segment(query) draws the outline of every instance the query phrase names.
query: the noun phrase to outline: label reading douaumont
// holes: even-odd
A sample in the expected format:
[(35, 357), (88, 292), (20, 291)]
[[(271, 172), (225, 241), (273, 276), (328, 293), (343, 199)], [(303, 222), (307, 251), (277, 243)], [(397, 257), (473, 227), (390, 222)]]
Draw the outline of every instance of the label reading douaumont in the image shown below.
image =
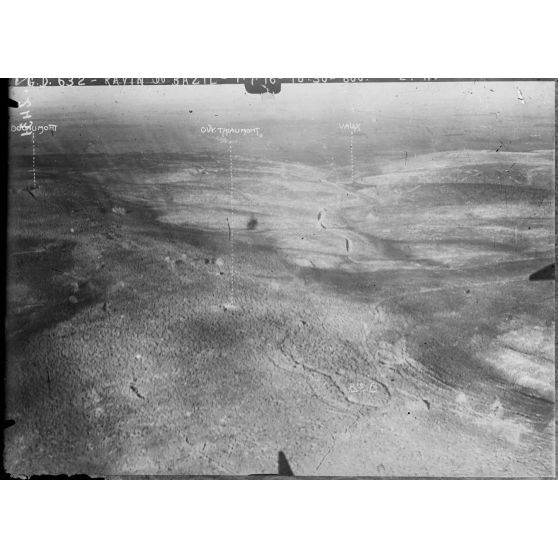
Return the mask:
[(28, 123), (22, 123), (15, 125), (11, 125), (11, 132), (21, 132), (21, 136), (30, 135), (34, 132), (37, 132), (38, 134), (42, 134), (49, 131), (54, 135), (54, 132), (56, 132), (58, 125), (52, 124), (37, 125), (30, 122)]

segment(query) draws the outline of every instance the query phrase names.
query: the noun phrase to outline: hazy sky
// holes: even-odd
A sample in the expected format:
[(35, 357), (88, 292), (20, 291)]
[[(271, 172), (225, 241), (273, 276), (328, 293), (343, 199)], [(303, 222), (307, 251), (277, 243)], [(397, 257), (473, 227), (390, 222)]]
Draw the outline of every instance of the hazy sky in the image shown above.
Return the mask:
[[(467, 136), (469, 149), (495, 148), (503, 141), (507, 148), (552, 149), (554, 134), (554, 82), (411, 82), (336, 84), (283, 84), (281, 93), (273, 96), (247, 94), (243, 85), (37, 87), (28, 89), (34, 121), (39, 124), (53, 123), (60, 126), (54, 138), (39, 136), (35, 138), (39, 154), (51, 152), (125, 152), (139, 150), (146, 152), (181, 152), (207, 150), (214, 139), (200, 134), (201, 126), (260, 125), (267, 140), (273, 136), (272, 152), (278, 145), (292, 157), (305, 148), (314, 150), (326, 133), (338, 133), (338, 123), (359, 122), (376, 150), (381, 142), (384, 148), (448, 150), (453, 147), (444, 137), (447, 132)], [(28, 142), (12, 133), (13, 147), (28, 149)], [(16, 100), (25, 101), (25, 88), (13, 88), (11, 94)], [(12, 123), (18, 123), (18, 111), (11, 110)], [(251, 143), (243, 142), (247, 152), (257, 147)], [(534, 133), (538, 143), (534, 148), (532, 141)], [(431, 136), (423, 137), (425, 129)]]
[[(106, 112), (115, 116), (137, 111), (141, 107), (161, 112), (187, 108), (205, 116), (213, 111), (222, 118), (247, 120), (277, 118), (337, 118), (369, 113), (394, 114), (425, 113), (486, 113), (498, 111), (512, 115), (553, 115), (554, 103), (554, 82), (459, 82), (436, 83), (396, 82), (391, 83), (333, 84), (283, 84), (281, 93), (272, 97), (246, 94), (243, 85), (187, 86), (110, 86), (61, 87), (29, 88), (29, 94), (36, 108), (82, 111)], [(11, 94), (21, 101), (25, 96), (23, 88), (13, 88)], [(519, 90), (525, 102), (519, 101)]]

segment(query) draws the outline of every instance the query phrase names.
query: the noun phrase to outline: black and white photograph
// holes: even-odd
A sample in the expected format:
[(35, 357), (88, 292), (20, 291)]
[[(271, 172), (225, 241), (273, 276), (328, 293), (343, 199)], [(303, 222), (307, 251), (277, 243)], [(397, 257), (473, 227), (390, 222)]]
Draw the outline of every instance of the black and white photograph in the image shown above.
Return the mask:
[(338, 557), (521, 558), (556, 555), (556, 341), (555, 318), (557, 85), (555, 9), (546, 0), (392, 1), (262, 1), (144, 2), (32, 0), (2, 6), (0, 85), (4, 98), (0, 168), (0, 263), (3, 279), (1, 357), (0, 514), (2, 556), (31, 558), (166, 557)]
[(304, 78), (13, 78), (9, 88), (9, 124), (4, 468), (11, 476), (76, 475), (105, 478), (147, 477), (504, 478), (552, 478), (555, 473), (555, 385), (554, 256), (555, 82), (551, 80)]

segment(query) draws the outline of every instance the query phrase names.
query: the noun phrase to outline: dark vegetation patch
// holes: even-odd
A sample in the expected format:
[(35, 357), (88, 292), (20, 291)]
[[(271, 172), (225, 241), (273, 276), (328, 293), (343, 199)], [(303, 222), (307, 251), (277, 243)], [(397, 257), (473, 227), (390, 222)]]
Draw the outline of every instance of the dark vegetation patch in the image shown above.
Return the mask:
[(77, 242), (36, 237), (24, 237), (11, 240), (11, 247), (8, 284), (23, 284), (30, 290), (28, 300), (19, 300), (16, 305), (8, 306), (7, 313), (7, 325), (8, 338), (22, 340), (61, 321), (67, 320), (84, 307), (100, 300), (101, 290), (94, 280), (74, 280), (71, 274), (75, 263), (72, 254)]

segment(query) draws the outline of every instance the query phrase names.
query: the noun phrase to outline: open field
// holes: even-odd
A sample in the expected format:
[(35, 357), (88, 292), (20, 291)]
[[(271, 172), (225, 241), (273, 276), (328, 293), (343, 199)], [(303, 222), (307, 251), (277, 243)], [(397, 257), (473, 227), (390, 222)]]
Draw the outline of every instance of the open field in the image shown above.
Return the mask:
[[(350, 86), (292, 86), (271, 100), (245, 95), (239, 87), (51, 88), (30, 90), (34, 119), (59, 125), (55, 134), (35, 135), (35, 158), (30, 137), (10, 136), (7, 416), (16, 423), (5, 431), (5, 468), (12, 474), (169, 475), (241, 475), (277, 472), (277, 452), (284, 451), (296, 475), (549, 477), (554, 475), (554, 282), (528, 282), (528, 274), (554, 260), (554, 83), (521, 83), (525, 104), (516, 100), (514, 84), (421, 84)], [(200, 133), (206, 124), (259, 128), (261, 133), (242, 136)], [(351, 134), (337, 124), (358, 121), (363, 132)], [(21, 101), (24, 89), (15, 88), (11, 95)]]

